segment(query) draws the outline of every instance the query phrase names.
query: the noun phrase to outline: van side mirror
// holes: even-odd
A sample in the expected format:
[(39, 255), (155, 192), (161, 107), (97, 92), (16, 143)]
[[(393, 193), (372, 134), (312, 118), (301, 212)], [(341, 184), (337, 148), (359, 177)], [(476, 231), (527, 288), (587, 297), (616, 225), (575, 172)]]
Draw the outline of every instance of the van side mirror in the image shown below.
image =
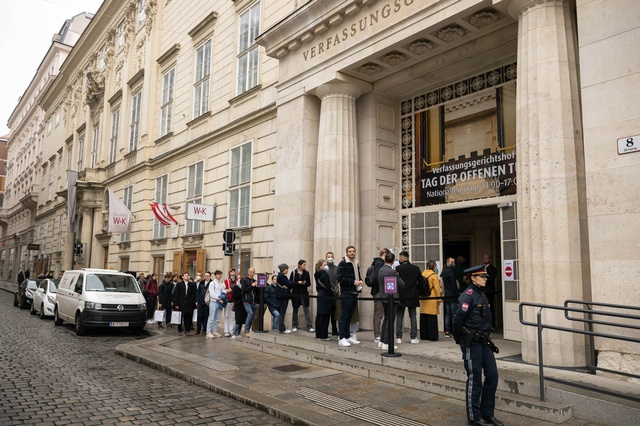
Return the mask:
[(82, 283), (76, 283), (74, 290), (75, 293), (81, 294), (82, 292)]

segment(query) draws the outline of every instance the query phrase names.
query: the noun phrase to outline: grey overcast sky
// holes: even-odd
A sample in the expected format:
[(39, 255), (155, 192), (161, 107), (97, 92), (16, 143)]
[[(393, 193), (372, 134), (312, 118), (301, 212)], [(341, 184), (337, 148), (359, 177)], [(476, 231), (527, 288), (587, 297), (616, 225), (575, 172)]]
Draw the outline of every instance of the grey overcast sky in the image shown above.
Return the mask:
[(19, 97), (23, 95), (35, 74), (44, 56), (50, 47), (52, 36), (59, 31), (65, 20), (81, 12), (96, 13), (103, 0), (0, 0), (0, 16), (2, 20), (2, 31), (3, 35), (0, 39), (0, 136), (6, 135), (9, 131), (7, 122), (17, 104)]

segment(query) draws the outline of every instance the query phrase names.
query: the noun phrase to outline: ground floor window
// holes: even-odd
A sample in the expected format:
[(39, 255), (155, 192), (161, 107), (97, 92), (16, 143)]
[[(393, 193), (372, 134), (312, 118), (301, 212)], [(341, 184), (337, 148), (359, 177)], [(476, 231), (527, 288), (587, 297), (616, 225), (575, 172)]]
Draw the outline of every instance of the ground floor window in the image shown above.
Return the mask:
[(126, 257), (121, 257), (120, 260), (120, 271), (125, 272), (125, 271), (129, 271), (129, 258), (128, 256)]
[(165, 257), (163, 256), (154, 256), (153, 259), (153, 266), (152, 273), (158, 274), (160, 280), (160, 278), (164, 275), (165, 269), (164, 271)]

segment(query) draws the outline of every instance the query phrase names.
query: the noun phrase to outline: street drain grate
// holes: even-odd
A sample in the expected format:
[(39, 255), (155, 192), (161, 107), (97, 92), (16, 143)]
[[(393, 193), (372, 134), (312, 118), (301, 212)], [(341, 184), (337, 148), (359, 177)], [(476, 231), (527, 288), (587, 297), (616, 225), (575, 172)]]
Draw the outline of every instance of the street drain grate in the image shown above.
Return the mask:
[(272, 368), (274, 369), (283, 372), (293, 372), (307, 369), (307, 367), (305, 367), (293, 364), (288, 364), (290, 365), (286, 365), (275, 367)]
[(355, 418), (380, 426), (424, 426), (427, 424), (418, 422), (402, 417), (371, 408), (337, 397), (308, 388), (301, 388), (296, 392), (316, 404)]

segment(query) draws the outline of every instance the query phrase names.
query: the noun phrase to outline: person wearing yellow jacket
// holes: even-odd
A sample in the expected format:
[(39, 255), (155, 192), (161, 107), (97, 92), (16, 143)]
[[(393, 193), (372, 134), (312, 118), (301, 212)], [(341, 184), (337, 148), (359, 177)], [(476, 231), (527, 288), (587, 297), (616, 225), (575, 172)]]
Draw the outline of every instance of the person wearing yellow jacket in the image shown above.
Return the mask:
[[(438, 341), (438, 322), (439, 306), (442, 302), (442, 299), (420, 300), (420, 340)], [(441, 293), (440, 284), (435, 260), (429, 260), (422, 274), (425, 278), (427, 282), (425, 290), (426, 297), (440, 297)]]

